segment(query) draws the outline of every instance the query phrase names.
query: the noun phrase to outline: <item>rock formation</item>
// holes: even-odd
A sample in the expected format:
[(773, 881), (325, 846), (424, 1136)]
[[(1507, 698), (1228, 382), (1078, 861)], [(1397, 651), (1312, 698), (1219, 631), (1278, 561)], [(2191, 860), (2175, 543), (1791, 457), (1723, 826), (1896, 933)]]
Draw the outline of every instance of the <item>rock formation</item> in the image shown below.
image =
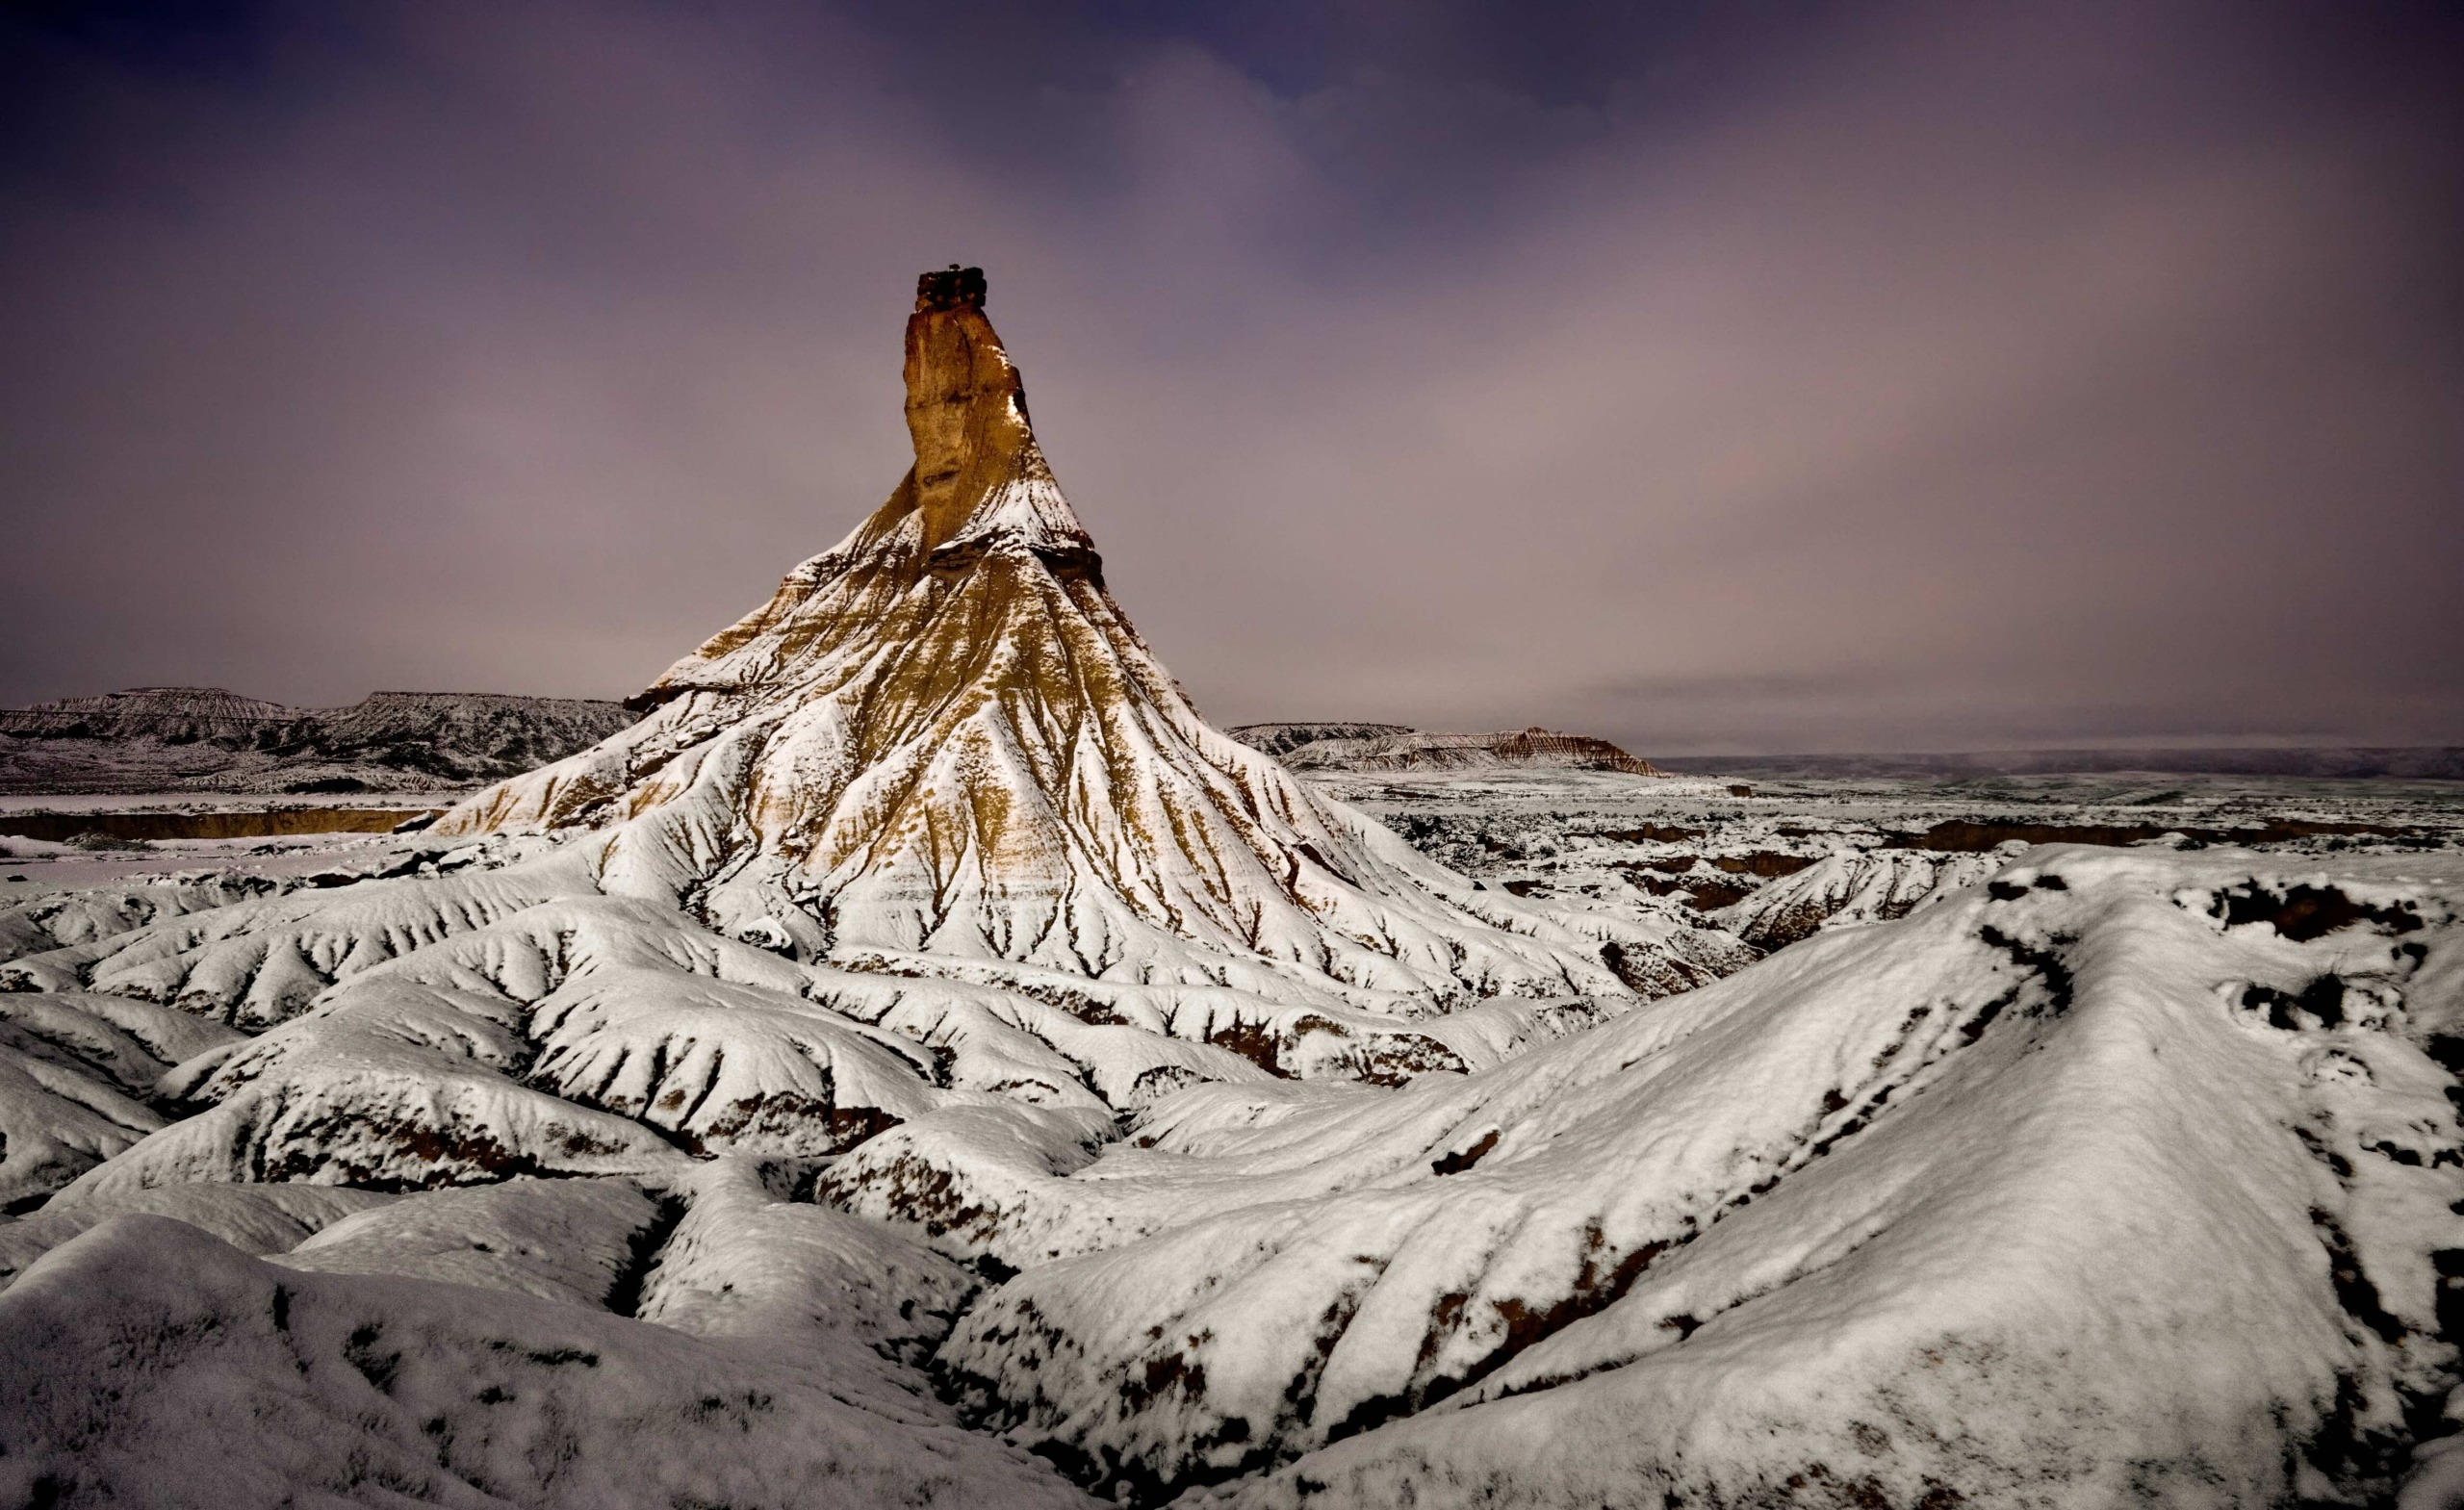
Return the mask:
[(1279, 722), (1232, 727), (1226, 731), (1239, 741), (1280, 758), (1307, 745), (1326, 740), (1351, 740), (1411, 735), (1420, 732), (1407, 726), (1376, 723), (1321, 722)]
[(469, 798), (433, 826), (440, 848), (391, 880), (266, 897), (65, 939), (30, 928), (22, 957), (0, 965), (0, 989), (134, 994), (261, 1035), (188, 1060), (162, 1081), (188, 1117), (108, 1135), (45, 1101), (41, 1126), (78, 1127), (75, 1157), (25, 1172), (34, 1189), (78, 1177), (117, 1195), (192, 1179), (324, 1179), (393, 1190), (542, 1173), (667, 1178), (687, 1154), (834, 1155), (893, 1127), (1001, 1102), (1051, 1109), (1033, 1139), (1065, 1151), (1185, 1084), (1326, 1078), (1384, 1084), (1483, 1065), (1712, 973), (1688, 957), (1726, 938), (1664, 921), (1558, 912), (1451, 873), (1204, 722), (1124, 620), (1029, 430), (1020, 379), (981, 309), (981, 275), (928, 274), (907, 331), (908, 413), (917, 462), (887, 501), (837, 547), (796, 569), (765, 605), (674, 666), (644, 698), (648, 717), (582, 753)]
[(906, 415), (916, 460), (886, 503), (836, 547), (796, 568), (768, 602), (677, 663), (637, 701), (650, 717), (594, 749), (470, 799), (437, 824), (445, 836), (584, 826), (603, 832), (601, 875), (608, 888), (681, 905), (726, 934), (807, 959), (899, 960), (898, 968), (946, 974), (949, 960), (1011, 961), (1112, 982), (1224, 986), (1289, 1000), (1424, 1013), (1491, 997), (1625, 996), (1628, 986), (1602, 961), (1604, 941), (1641, 960), (1657, 940), (1584, 934), (1430, 865), (1373, 823), (1309, 791), (1275, 762), (1206, 725), (1107, 593), (1099, 555), (1055, 481), (1031, 430), (1021, 378), (986, 316), (979, 271), (926, 273), (905, 333)]

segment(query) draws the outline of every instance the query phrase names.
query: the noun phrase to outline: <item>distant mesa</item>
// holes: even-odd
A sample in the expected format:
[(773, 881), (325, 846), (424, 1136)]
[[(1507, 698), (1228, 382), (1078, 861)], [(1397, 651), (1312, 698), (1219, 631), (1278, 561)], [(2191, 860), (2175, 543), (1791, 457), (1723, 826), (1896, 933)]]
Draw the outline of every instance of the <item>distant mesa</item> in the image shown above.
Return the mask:
[(1667, 774), (1607, 740), (1540, 729), (1484, 733), (1431, 733), (1397, 725), (1355, 723), (1273, 723), (1235, 727), (1227, 731), (1234, 737), (1275, 756), (1296, 771), (1427, 771), (1532, 768), (1600, 771), (1651, 777)]
[(1976, 778), (2144, 775), (2349, 780), (2464, 781), (2464, 746), (2320, 746), (2194, 747), (2078, 748), (1964, 752), (1688, 755), (1668, 759), (1672, 771), (1814, 781), (1857, 780), (1957, 781)]
[(142, 687), (96, 696), (56, 700), (22, 709), (0, 709), (0, 792), (22, 794), (133, 793), (183, 790), (278, 793), (416, 792), (462, 790), (562, 757), (624, 727), (632, 717), (614, 702), (477, 693), (377, 692), (346, 708), (295, 708), (214, 687)]

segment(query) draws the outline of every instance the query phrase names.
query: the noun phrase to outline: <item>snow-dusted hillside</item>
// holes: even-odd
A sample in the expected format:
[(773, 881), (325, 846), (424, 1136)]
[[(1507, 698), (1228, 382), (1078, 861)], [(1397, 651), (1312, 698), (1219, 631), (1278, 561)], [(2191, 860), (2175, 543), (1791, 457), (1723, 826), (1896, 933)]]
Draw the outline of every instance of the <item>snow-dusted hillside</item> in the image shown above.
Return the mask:
[(773, 1505), (1194, 1503), (1392, 1505), (2225, 1505), (2385, 1501), (2442, 1420), (2464, 1324), (2464, 871), (2451, 812), (2293, 813), (2229, 800), (2011, 811), (1804, 797), (1572, 768), (1300, 777), (1205, 723), (1124, 620), (1028, 428), (1021, 382), (983, 314), (980, 274), (925, 277), (906, 352), (914, 469), (877, 514), (661, 679), (641, 722), (358, 855), (361, 872), (132, 878), (100, 888), (0, 881), (0, 1503), (64, 1504)]
[(1215, 1087), (1154, 1109), (1127, 1141), (1064, 1178), (1034, 1178), (921, 1125), (875, 1141), (827, 1177), (862, 1208), (879, 1176), (926, 1160), (953, 1167), (979, 1218), (967, 1241), (1051, 1254), (969, 1313), (943, 1355), (991, 1419), (1143, 1493), (1240, 1474), (1238, 1503), (1584, 1505), (1639, 1502), (2253, 1504), (2386, 1492), (2455, 1378), (2453, 1262), (2464, 1236), (2464, 1140), (2449, 1095), (2464, 1040), (2464, 866), (2452, 857), (2274, 865), (2250, 856), (2044, 850), (1915, 919), (1830, 934), (1708, 987), (1478, 1074), (1375, 1096)]
[(39, 793), (210, 791), (292, 792), (420, 792), (463, 789), (557, 759), (631, 723), (634, 716), (615, 703), (478, 694), (379, 692), (343, 709), (297, 709), (238, 696), (223, 689), (160, 687), (46, 703), (25, 709), (0, 709), (0, 792)]

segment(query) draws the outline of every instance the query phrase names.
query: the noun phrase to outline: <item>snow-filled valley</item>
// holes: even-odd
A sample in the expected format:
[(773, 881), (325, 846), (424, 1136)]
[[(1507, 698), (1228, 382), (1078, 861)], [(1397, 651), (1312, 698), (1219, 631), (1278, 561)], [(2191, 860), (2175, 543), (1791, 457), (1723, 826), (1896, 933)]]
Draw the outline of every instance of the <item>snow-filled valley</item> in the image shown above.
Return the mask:
[(636, 699), (642, 720), (573, 756), (470, 796), (421, 831), (121, 855), (36, 846), (0, 868), (0, 1497), (26, 1504), (1739, 1506), (2464, 1504), (2464, 796), (2451, 783), (2128, 778), (1739, 782), (1584, 768), (1292, 771), (1207, 724), (1124, 619), (1028, 427), (1023, 388), (964, 274), (928, 274), (907, 335), (908, 416), (917, 465), (882, 509)]

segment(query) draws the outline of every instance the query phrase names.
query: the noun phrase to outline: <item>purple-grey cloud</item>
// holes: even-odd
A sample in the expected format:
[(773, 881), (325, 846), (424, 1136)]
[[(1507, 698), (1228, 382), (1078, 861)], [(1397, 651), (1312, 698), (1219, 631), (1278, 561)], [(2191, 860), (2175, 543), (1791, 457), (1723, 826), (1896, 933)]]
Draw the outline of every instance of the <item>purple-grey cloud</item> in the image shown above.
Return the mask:
[(1258, 38), (1069, 15), (1039, 43), (925, 38), (882, 13), (402, 5), (342, 29), (266, 12), (238, 75), (166, 72), (62, 45), (43, 65), (57, 146), (0, 181), (0, 501), (12, 544), (0, 605), (0, 701), (191, 679), (296, 702), (343, 702), (376, 684), (628, 693), (879, 503), (905, 465), (895, 343), (915, 269), (980, 261), (1049, 452), (1136, 622), (1218, 718), (1373, 716), (1451, 728), (1559, 722), (1658, 750), (1913, 746), (2142, 736), (2464, 740), (2464, 310), (2453, 270), (2455, 112), (2411, 32), (2322, 35), (2315, 13), (2194, 7), (1878, 9), (1767, 33), (1702, 19), (1612, 67), (1573, 37), (1482, 66), (1483, 17), (1405, 46), (1386, 11), (1361, 6), (1310, 69)]

